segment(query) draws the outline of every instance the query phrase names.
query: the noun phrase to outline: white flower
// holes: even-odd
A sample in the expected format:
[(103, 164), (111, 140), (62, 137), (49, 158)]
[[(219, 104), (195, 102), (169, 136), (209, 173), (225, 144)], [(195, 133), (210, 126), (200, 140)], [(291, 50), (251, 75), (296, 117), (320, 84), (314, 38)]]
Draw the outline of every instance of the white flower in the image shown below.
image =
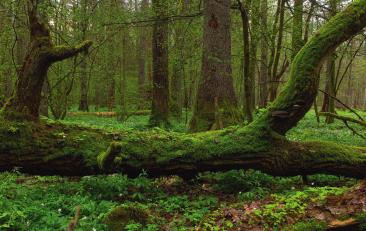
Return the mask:
[(62, 209), (60, 208), (59, 207), (58, 212), (61, 213)]
[(92, 231), (97, 231), (97, 229), (93, 227)]

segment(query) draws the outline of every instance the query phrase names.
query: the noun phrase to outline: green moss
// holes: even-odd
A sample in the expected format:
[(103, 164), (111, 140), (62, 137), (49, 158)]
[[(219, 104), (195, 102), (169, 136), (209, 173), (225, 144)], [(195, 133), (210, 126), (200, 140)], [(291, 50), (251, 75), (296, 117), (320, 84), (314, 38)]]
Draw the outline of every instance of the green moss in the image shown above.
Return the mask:
[(109, 213), (107, 215), (104, 220), (104, 223), (108, 226), (109, 230), (114, 231), (119, 231), (124, 230), (124, 226), (125, 228), (127, 224), (136, 223), (144, 225), (148, 223), (149, 217), (149, 212), (146, 210), (137, 206), (131, 205), (123, 205), (115, 208)]

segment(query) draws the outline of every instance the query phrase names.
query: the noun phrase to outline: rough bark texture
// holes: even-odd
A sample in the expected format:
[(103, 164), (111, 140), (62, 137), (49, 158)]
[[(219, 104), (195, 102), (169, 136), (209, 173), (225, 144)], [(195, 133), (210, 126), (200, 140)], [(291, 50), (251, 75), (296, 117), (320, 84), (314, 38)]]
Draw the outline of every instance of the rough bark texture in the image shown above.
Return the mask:
[(91, 42), (85, 42), (76, 47), (60, 46), (53, 46), (52, 43), (50, 33), (45, 23), (41, 22), (37, 10), (38, 4), (39, 4), (37, 0), (28, 0), (28, 14), (30, 25), (30, 46), (29, 51), (23, 63), (23, 65), (20, 71), (15, 93), (11, 99), (6, 103), (4, 113), (7, 118), (17, 118), (37, 120), (39, 116), (39, 110), (41, 99), (41, 93), (44, 81), (47, 75), (48, 68), (54, 63), (71, 57), (79, 53), (79, 52), (87, 50), (90, 46)]
[(226, 126), (236, 124), (239, 120), (239, 113), (237, 105), (237, 101), (233, 85), (231, 63), (231, 33), (230, 8), (231, 0), (216, 1), (204, 0), (203, 3), (204, 8), (203, 13), (204, 18), (203, 31), (203, 48), (202, 75), (198, 87), (196, 103), (193, 112), (193, 116), (190, 122), (190, 132), (206, 131), (212, 129), (218, 129), (222, 126)]
[(69, 127), (56, 124), (35, 124), (31, 122), (18, 122), (2, 120), (0, 128), (0, 170), (9, 170), (17, 166), (24, 172), (43, 174), (80, 175), (96, 173), (122, 172), (131, 175), (137, 175), (143, 168), (152, 176), (167, 174), (177, 174), (188, 177), (200, 172), (208, 170), (213, 171), (240, 168), (251, 168), (261, 170), (273, 175), (286, 176), (325, 173), (360, 178), (366, 178), (366, 147), (355, 147), (326, 142), (290, 142), (282, 136), (302, 118), (312, 105), (315, 98), (319, 82), (317, 74), (324, 58), (343, 42), (362, 30), (366, 25), (366, 0), (358, 0), (328, 22), (298, 53), (293, 62), (289, 81), (284, 90), (268, 109), (264, 112), (252, 123), (245, 127), (232, 127), (222, 130), (191, 134), (182, 134), (167, 132), (157, 129), (146, 132), (112, 133), (75, 127)]
[(153, 33), (153, 92), (152, 107), (150, 121), (150, 126), (169, 126), (169, 93), (168, 58), (168, 22), (164, 19), (165, 11), (164, 5), (162, 0), (153, 0), (153, 6), (157, 19), (154, 24)]

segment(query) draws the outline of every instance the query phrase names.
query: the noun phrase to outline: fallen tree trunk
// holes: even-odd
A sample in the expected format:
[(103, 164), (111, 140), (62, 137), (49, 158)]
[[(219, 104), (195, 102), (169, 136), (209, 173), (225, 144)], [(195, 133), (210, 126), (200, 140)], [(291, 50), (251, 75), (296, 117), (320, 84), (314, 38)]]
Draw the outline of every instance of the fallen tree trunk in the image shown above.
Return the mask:
[(20, 171), (35, 174), (48, 175), (52, 174), (65, 175), (84, 175), (119, 172), (132, 176), (136, 176), (144, 169), (152, 176), (176, 174), (185, 177), (191, 177), (200, 172), (207, 171), (222, 171), (232, 169), (243, 169), (250, 168), (260, 170), (272, 175), (285, 176), (291, 176), (307, 174), (324, 173), (360, 178), (366, 178), (366, 148), (359, 148), (325, 142), (291, 142), (280, 136), (272, 134), (268, 131), (255, 129), (250, 127), (238, 128), (229, 128), (224, 130), (193, 134), (184, 134), (168, 132), (158, 129), (146, 132), (109, 133), (97, 130), (53, 124), (49, 125), (19, 122), (5, 122), (0, 127), (0, 170), (4, 171), (18, 167)]
[(271, 106), (252, 123), (246, 127), (234, 127), (219, 131), (214, 131), (187, 135), (154, 130), (147, 132), (114, 133), (77, 127), (69, 127), (58, 124), (48, 124), (25, 121), (21, 122), (2, 120), (0, 126), (0, 170), (4, 171), (18, 167), (24, 172), (36, 174), (85, 175), (103, 173), (121, 172), (130, 175), (137, 175), (144, 169), (152, 176), (175, 174), (188, 177), (203, 171), (221, 171), (231, 169), (253, 168), (273, 175), (288, 176), (324, 173), (360, 178), (366, 178), (366, 147), (354, 147), (325, 142), (290, 142), (283, 136), (302, 118), (312, 105), (319, 85), (318, 72), (324, 58), (340, 44), (362, 30), (366, 25), (366, 0), (359, 0), (354, 2), (344, 11), (333, 18), (304, 46), (295, 58), (292, 65), (288, 84)]

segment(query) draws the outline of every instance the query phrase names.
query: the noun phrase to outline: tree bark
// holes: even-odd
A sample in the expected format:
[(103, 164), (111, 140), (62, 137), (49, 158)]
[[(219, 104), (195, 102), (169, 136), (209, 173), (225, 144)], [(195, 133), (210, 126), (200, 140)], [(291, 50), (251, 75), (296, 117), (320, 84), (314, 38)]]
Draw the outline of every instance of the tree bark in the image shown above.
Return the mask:
[[(146, 95), (145, 82), (147, 78), (146, 63), (148, 45), (147, 42), (147, 36), (146, 29), (147, 28), (143, 27), (139, 29), (138, 34), (138, 42), (137, 40), (138, 46), (137, 54), (138, 64), (138, 82), (139, 98), (140, 96), (138, 108), (140, 110), (144, 109), (145, 102), (147, 99), (146, 100)], [(148, 0), (144, 0), (141, 2), (141, 6), (140, 10), (143, 12), (148, 9), (149, 5), (149, 4)]]
[(268, 17), (268, 4), (267, 0), (261, 0), (261, 6), (260, 21), (263, 35), (260, 40), (261, 52), (260, 66), (259, 85), (259, 108), (264, 108), (267, 106), (268, 96), (268, 80), (269, 82), (268, 73), (268, 42), (269, 44), (267, 31), (268, 29), (268, 21), (267, 23)]
[(152, 107), (150, 119), (150, 126), (155, 127), (165, 126), (169, 126), (169, 87), (168, 54), (168, 23), (164, 17), (166, 13), (164, 2), (161, 0), (152, 0), (153, 8), (156, 15), (156, 20), (154, 24), (153, 33), (153, 92)]
[(190, 132), (206, 131), (213, 129), (220, 129), (221, 123), (224, 127), (230, 125), (237, 124), (240, 120), (240, 114), (238, 109), (237, 100), (234, 90), (232, 75), (231, 60), (231, 27), (230, 12), (231, 0), (218, 1), (203, 0), (203, 15), (204, 19), (203, 26), (203, 48), (202, 71), (202, 76), (198, 84), (197, 97), (189, 127)]
[(277, 44), (275, 50), (273, 66), (269, 96), (271, 102), (273, 102), (276, 98), (279, 85), (280, 77), (281, 79), (282, 75), (278, 75), (278, 70), (281, 53), (282, 47), (283, 38), (284, 26), (285, 3), (285, 0), (278, 0), (279, 14), (279, 20), (278, 33)]
[[(88, 93), (89, 89), (89, 83), (88, 73), (87, 52), (82, 52), (82, 54), (80, 66), (80, 93), (79, 110), (82, 111), (89, 111)], [(88, 19), (87, 16), (88, 5), (89, 1), (87, 0), (81, 0), (81, 8), (82, 12), (80, 25), (81, 35), (82, 40), (86, 40), (87, 36)]]
[(28, 15), (30, 26), (30, 48), (28, 53), (24, 60), (23, 65), (18, 75), (19, 79), (17, 83), (16, 90), (12, 98), (6, 103), (4, 110), (4, 115), (8, 118), (13, 118), (38, 120), (39, 116), (39, 109), (40, 105), (42, 88), (49, 68), (53, 63), (72, 57), (79, 53), (88, 49), (93, 44), (89, 41), (83, 43), (75, 47), (63, 46), (53, 46), (52, 43), (50, 33), (45, 23), (40, 20), (37, 8), (39, 4), (40, 0), (28, 0)]
[(252, 81), (253, 81), (251, 70), (252, 63), (251, 56), (251, 49), (253, 49), (250, 43), (250, 35), (249, 31), (250, 31), (249, 15), (247, 10), (241, 1), (242, 0), (237, 0), (238, 3), (242, 21), (243, 39), (243, 96), (243, 110), (245, 119), (249, 122), (253, 122), (253, 107), (252, 103), (253, 93), (252, 89), (253, 85)]

